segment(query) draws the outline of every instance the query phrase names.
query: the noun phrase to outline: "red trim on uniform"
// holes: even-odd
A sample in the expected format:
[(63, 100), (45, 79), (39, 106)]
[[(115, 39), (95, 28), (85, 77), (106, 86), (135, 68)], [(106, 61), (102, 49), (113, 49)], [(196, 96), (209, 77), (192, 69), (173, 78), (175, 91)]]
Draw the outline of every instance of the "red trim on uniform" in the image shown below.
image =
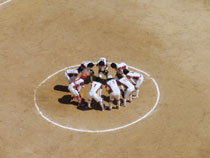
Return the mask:
[(127, 75), (125, 76), (129, 79), (131, 79), (131, 76)]
[(128, 88), (128, 86), (122, 83), (121, 83), (127, 90)]
[(68, 73), (69, 78), (70, 77), (77, 76), (79, 74), (75, 73)]
[(134, 76), (133, 79), (138, 80), (140, 78), (138, 76)]
[(78, 87), (84, 85), (84, 82), (79, 83), (81, 84), (76, 84), (77, 81), (81, 79), (79, 78), (77, 79), (73, 82), (74, 84), (73, 88), (76, 89), (78, 89)]
[(127, 86), (121, 82), (119, 81), (118, 80), (119, 84), (119, 85), (123, 85), (126, 89), (129, 87)]

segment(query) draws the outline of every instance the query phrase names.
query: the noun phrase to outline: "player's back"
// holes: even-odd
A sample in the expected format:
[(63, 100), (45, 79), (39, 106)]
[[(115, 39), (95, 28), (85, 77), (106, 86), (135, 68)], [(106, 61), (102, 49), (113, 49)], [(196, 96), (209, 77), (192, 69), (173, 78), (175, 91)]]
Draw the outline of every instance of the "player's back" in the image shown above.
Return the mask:
[(117, 70), (119, 71), (123, 71), (124, 69), (128, 69), (128, 67), (126, 63), (122, 62), (118, 64), (117, 65)]
[(117, 81), (121, 84), (119, 85), (123, 85), (126, 89), (130, 87), (134, 87), (132, 83), (125, 77), (122, 78)]
[(136, 79), (134, 80), (138, 80), (141, 76), (142, 75), (136, 72), (131, 72), (131, 71), (125, 76), (130, 79), (131, 78)]
[(97, 93), (99, 89), (102, 89), (102, 84), (99, 82), (93, 81), (91, 86), (90, 91), (92, 93)]
[(78, 74), (78, 70), (74, 69), (69, 69), (65, 71), (67, 72), (65, 73), (67, 73), (69, 77), (77, 76)]
[(107, 81), (107, 86), (112, 90), (109, 92), (120, 92), (120, 90), (115, 79), (110, 79), (112, 80)]

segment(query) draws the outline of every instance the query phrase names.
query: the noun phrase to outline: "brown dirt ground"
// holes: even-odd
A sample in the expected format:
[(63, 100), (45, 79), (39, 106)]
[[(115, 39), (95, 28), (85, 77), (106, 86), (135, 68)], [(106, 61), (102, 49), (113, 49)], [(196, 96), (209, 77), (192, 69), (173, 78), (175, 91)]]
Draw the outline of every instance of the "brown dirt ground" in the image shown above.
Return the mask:
[[(209, 71), (210, 61), (210, 2), (206, 0), (158, 0), (114, 0), (53, 0), (49, 1), (37, 0), (14, 0), (0, 8), (0, 88), (0, 158), (64, 158), (68, 157), (83, 158), (89, 157), (94, 158), (98, 157), (135, 158), (161, 158), (165, 157), (176, 158), (210, 158), (210, 128), (209, 124), (210, 116), (209, 99), (210, 89), (210, 75)], [(82, 133), (63, 129), (47, 122), (38, 113), (33, 102), (34, 89), (48, 76), (65, 67), (78, 64), (85, 60), (97, 61), (100, 56), (105, 56), (111, 61), (119, 62), (123, 61), (130, 65), (150, 73), (158, 82), (161, 94), (159, 105), (149, 117), (134, 125), (117, 131), (105, 133)], [(37, 100), (42, 110), (53, 119), (61, 123), (79, 128), (103, 129), (109, 127), (114, 127), (130, 121), (147, 111), (155, 96), (154, 89), (149, 79), (143, 83), (140, 98), (126, 108), (102, 112), (98, 110), (80, 110), (71, 104), (65, 102), (63, 97), (69, 98), (70, 93), (59, 91), (54, 89), (56, 85), (66, 86), (66, 81), (63, 77), (63, 73), (59, 73), (38, 89)]]

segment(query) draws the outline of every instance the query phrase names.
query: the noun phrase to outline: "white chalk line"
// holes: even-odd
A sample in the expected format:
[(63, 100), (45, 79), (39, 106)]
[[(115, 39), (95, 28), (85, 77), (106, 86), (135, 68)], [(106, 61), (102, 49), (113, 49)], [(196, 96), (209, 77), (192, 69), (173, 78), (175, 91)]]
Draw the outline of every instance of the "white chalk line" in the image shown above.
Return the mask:
[(55, 122), (51, 120), (46, 116), (42, 113), (37, 103), (37, 101), (36, 97), (37, 91), (42, 85), (43, 84), (52, 77), (61, 72), (67, 69), (77, 67), (81, 65), (72, 65), (74, 66), (67, 67), (60, 70), (56, 72), (49, 76), (44, 80), (35, 88), (34, 93), (34, 103), (36, 108), (38, 112), (44, 119), (53, 124), (59, 127), (69, 130), (80, 132), (97, 133), (109, 132), (119, 130), (130, 126), (135, 124), (149, 116), (155, 109), (157, 106), (159, 102), (160, 96), (160, 92), (159, 87), (155, 79), (151, 77), (150, 76), (150, 75), (142, 70), (136, 68), (131, 66), (128, 66), (128, 67), (144, 74), (152, 80), (155, 85), (157, 92), (157, 97), (156, 101), (151, 110), (146, 113), (145, 115), (134, 121), (128, 124), (114, 128), (101, 130), (96, 130), (80, 129), (67, 126), (65, 126), (61, 124)]
[(1, 3), (0, 2), (0, 6), (2, 6), (6, 4), (7, 3), (11, 2), (13, 0), (7, 0), (5, 1)]

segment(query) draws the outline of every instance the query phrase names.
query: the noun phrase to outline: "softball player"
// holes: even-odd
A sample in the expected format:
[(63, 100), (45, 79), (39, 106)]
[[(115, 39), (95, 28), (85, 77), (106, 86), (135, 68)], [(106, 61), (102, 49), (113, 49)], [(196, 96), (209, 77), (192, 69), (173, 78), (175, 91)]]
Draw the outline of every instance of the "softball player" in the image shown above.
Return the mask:
[(91, 71), (94, 66), (94, 64), (90, 61), (86, 61), (82, 62), (82, 63), (80, 67), (83, 68), (82, 73), (85, 73), (86, 71), (90, 73), (91, 73)]
[(82, 63), (80, 67), (84, 70), (82, 70), (82, 74), (86, 72), (86, 71), (89, 72), (90, 76), (90, 79), (92, 83), (94, 72), (92, 69), (94, 66), (94, 64), (90, 61), (85, 61), (83, 62)]
[(107, 79), (106, 88), (106, 89), (110, 96), (109, 97), (109, 109), (112, 110), (112, 104), (115, 98), (117, 101), (117, 107), (119, 110), (120, 106), (120, 95), (121, 93), (116, 81), (110, 74)]
[(68, 81), (70, 85), (77, 77), (82, 70), (82, 68), (80, 67), (77, 69), (69, 69), (65, 71), (65, 77)]
[(123, 106), (126, 106), (126, 98), (129, 97), (129, 101), (131, 104), (132, 100), (132, 93), (135, 89), (135, 88), (131, 82), (130, 84), (130, 82), (126, 77), (122, 77), (122, 75), (120, 74), (117, 75), (118, 80), (117, 81), (119, 86), (120, 84), (123, 88), (124, 93), (123, 100)]
[(102, 94), (102, 84), (100, 83), (100, 79), (98, 78), (95, 79), (97, 80), (92, 82), (90, 90), (88, 94), (88, 107), (91, 108), (91, 104), (92, 100), (93, 99), (100, 104), (102, 111), (106, 110), (105, 109), (103, 102), (103, 100), (101, 96)]
[(122, 62), (121, 63), (117, 64), (119, 63), (113, 63), (112, 62), (111, 67), (116, 70), (117, 74), (120, 73), (118, 74), (123, 74), (123, 70), (126, 69), (128, 69), (128, 67), (126, 63)]
[(129, 71), (126, 69), (124, 69), (123, 72), (126, 76), (132, 83), (135, 87), (136, 96), (132, 98), (138, 98), (139, 96), (139, 88), (142, 83), (144, 79), (143, 75), (139, 73), (135, 72)]
[(78, 100), (78, 106), (80, 106), (82, 101), (82, 99), (80, 93), (81, 88), (84, 87), (84, 81), (87, 77), (87, 76), (86, 74), (82, 74), (80, 78), (75, 79), (70, 85), (69, 83), (68, 90), (73, 94), (74, 98)]
[(96, 66), (98, 66), (98, 73), (100, 78), (102, 78), (102, 77), (104, 74), (107, 78), (108, 72), (108, 62), (106, 58), (103, 57), (98, 60), (100, 61), (98, 61)]

